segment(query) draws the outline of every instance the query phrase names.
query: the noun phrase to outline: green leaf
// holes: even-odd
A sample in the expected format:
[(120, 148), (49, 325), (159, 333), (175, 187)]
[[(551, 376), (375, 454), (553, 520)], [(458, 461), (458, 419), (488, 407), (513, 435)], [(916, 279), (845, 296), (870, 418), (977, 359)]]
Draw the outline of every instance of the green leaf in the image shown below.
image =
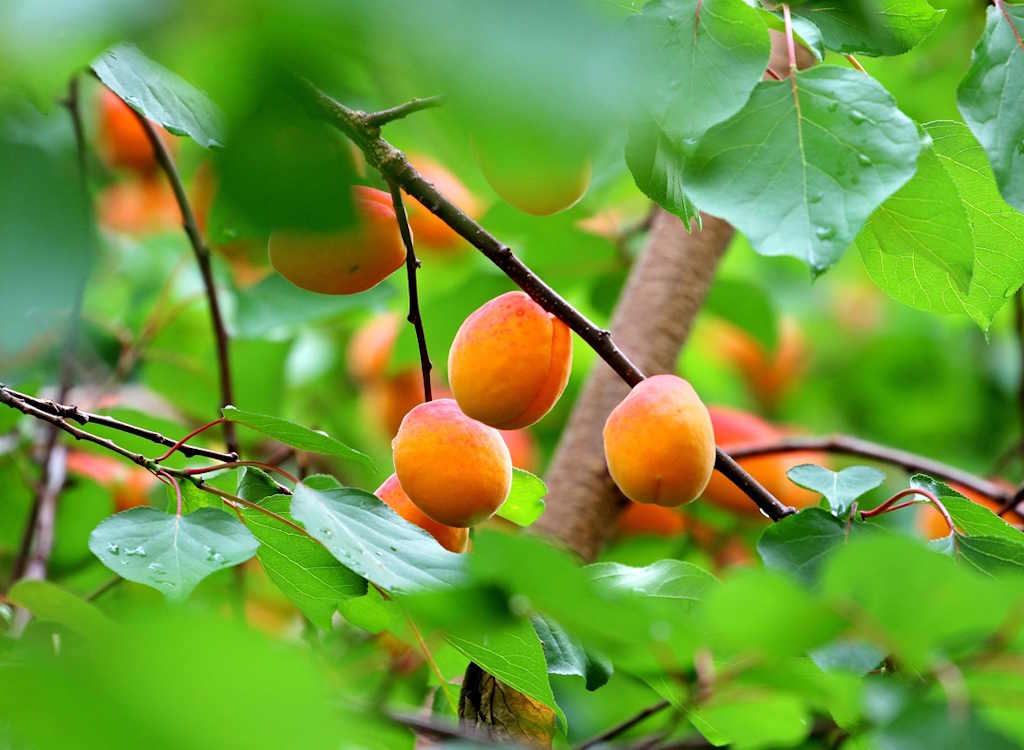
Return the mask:
[(770, 38), (759, 13), (741, 0), (657, 0), (645, 4), (642, 14), (629, 20), (641, 54), (642, 76), (651, 83), (653, 90), (646, 108), (650, 116), (671, 142), (679, 144), (700, 137), (710, 127), (738, 112), (762, 77), (770, 55)]
[(716, 277), (709, 291), (704, 305), (704, 309), (750, 333), (754, 339), (763, 345), (766, 351), (775, 351), (778, 328), (776, 309), (770, 297), (762, 287), (749, 281), (739, 279)]
[(937, 496), (950, 514), (957, 528), (967, 536), (980, 536), (1001, 538), (1010, 542), (1024, 546), (1024, 534), (987, 508), (970, 500), (944, 483), (923, 474), (918, 474), (911, 477), (909, 486), (928, 490)]
[(765, 255), (791, 255), (805, 260), (816, 274), (835, 263), (874, 210), (913, 176), (921, 146), (916, 126), (897, 107), (891, 95), (873, 79), (852, 70), (822, 65), (796, 75), (796, 106), (792, 81), (760, 83), (743, 109), (731, 119), (709, 130), (686, 165), (687, 192), (702, 210), (723, 217), (745, 234), (758, 252)]
[(964, 748), (984, 748), (988, 750), (1011, 750), (1020, 746), (992, 728), (973, 712), (963, 717), (950, 710), (948, 703), (922, 702), (914, 703), (893, 721), (865, 736), (866, 746), (883, 750), (960, 750)]
[(667, 211), (678, 216), (689, 230), (694, 221), (698, 230), (701, 226), (700, 212), (685, 193), (684, 176), (685, 157), (679, 147), (675, 146), (661, 129), (653, 122), (633, 123), (630, 128), (625, 150), (626, 163), (638, 188), (650, 198)]
[(1019, 540), (1011, 540), (1003, 537), (969, 536), (956, 535), (956, 549), (960, 559), (967, 562), (980, 572), (992, 576), (1008, 573), (1020, 575), (1024, 573), (1024, 544)]
[(222, 411), (225, 419), (248, 427), (300, 450), (334, 456), (357, 461), (367, 466), (373, 466), (370, 458), (365, 454), (346, 445), (324, 433), (288, 421), (277, 417), (240, 410), (233, 406), (225, 406)]
[(102, 634), (113, 627), (114, 623), (92, 604), (49, 581), (22, 579), (13, 585), (6, 595), (7, 600), (30, 611), (38, 619), (54, 622), (80, 634), (87, 635)]
[(542, 515), (545, 509), (545, 497), (547, 490), (546, 486), (540, 478), (529, 472), (514, 467), (510, 493), (504, 502), (497, 511), (497, 515), (522, 527), (530, 526)]
[(885, 478), (884, 473), (876, 469), (863, 466), (852, 466), (837, 472), (812, 464), (804, 464), (788, 469), (787, 475), (796, 485), (821, 493), (828, 501), (834, 514), (844, 513), (851, 503), (871, 490), (881, 485)]
[[(855, 242), (871, 278), (890, 295), (908, 305), (933, 312), (967, 314), (986, 330), (1007, 298), (1024, 280), (1024, 216), (1008, 206), (999, 194), (983, 151), (962, 123), (934, 122), (924, 125), (933, 145), (921, 155), (917, 175), (873, 215)], [(969, 277), (965, 277), (963, 263), (970, 259)]]
[(596, 690), (607, 683), (613, 671), (613, 665), (608, 660), (590, 653), (554, 621), (541, 615), (535, 615), (530, 619), (542, 645), (548, 673), (563, 676), (576, 676), (584, 678), (587, 691)]
[(973, 53), (971, 65), (958, 90), (958, 103), (961, 114), (988, 156), (1000, 191), (1007, 202), (1024, 212), (1024, 48), (1019, 35), (1024, 34), (1024, 5), (1003, 4), (1002, 8), (1010, 19), (1005, 18), (997, 5), (988, 8), (986, 27)]
[[(367, 589), (366, 581), (351, 570), (341, 565), (320, 542), (303, 534), (277, 519), (251, 508), (243, 508), (242, 513), (246, 525), (260, 543), (257, 557), (270, 578), (303, 612), (317, 626), (325, 630), (330, 630), (332, 617), (342, 600), (363, 595)], [(279, 494), (265, 497), (257, 501), (260, 506), (287, 519), (292, 500), (288, 495)]]
[(689, 713), (687, 719), (715, 746), (726, 745), (739, 748), (786, 747), (797, 745), (809, 733), (811, 721), (804, 703), (796, 697), (744, 686), (719, 689), (711, 699)]
[(823, 563), (834, 550), (846, 542), (845, 523), (821, 508), (808, 508), (772, 524), (765, 529), (757, 543), (757, 549), (767, 568), (788, 572), (807, 585), (816, 581)]
[(111, 516), (94, 529), (89, 539), (89, 548), (102, 563), (123, 578), (155, 588), (173, 600), (184, 600), (202, 579), (219, 570), (248, 560), (257, 552), (258, 542), (245, 526), (235, 518), (218, 510), (204, 508), (180, 517), (164, 513), (153, 508), (139, 507)]
[(816, 649), (808, 654), (819, 668), (827, 672), (840, 671), (863, 675), (875, 669), (885, 657), (885, 653), (876, 647), (864, 642), (845, 639), (841, 639)]
[(612, 562), (594, 563), (585, 568), (591, 579), (610, 589), (637, 593), (650, 597), (678, 600), (689, 606), (704, 599), (717, 583), (717, 579), (710, 573), (693, 564), (677, 560), (666, 559), (657, 561), (645, 567), (635, 567)]
[(473, 662), (502, 682), (554, 710), (564, 726), (565, 718), (552, 693), (544, 651), (537, 634), (529, 621), (524, 620), (511, 627), (490, 631), (471, 638), (449, 634), (445, 637), (451, 645)]
[(811, 21), (821, 32), (825, 46), (838, 52), (874, 55), (899, 55), (913, 48), (932, 32), (942, 20), (946, 10), (936, 10), (925, 0), (852, 0), (839, 4), (831, 0), (813, 0), (794, 7), (795, 15)]
[(291, 502), (291, 514), (345, 566), (390, 593), (408, 592), (420, 589), (441, 588), (460, 582), (463, 577), (463, 556), (446, 550), (428, 533), (404, 520), (372, 494), (359, 489), (342, 487), (332, 477), (312, 476), (296, 486)]
[(205, 94), (175, 74), (151, 60), (132, 44), (119, 44), (106, 51), (92, 63), (92, 69), (102, 82), (130, 106), (174, 134), (187, 135), (203, 147), (222, 146), (224, 141), (222, 117), (216, 106)]

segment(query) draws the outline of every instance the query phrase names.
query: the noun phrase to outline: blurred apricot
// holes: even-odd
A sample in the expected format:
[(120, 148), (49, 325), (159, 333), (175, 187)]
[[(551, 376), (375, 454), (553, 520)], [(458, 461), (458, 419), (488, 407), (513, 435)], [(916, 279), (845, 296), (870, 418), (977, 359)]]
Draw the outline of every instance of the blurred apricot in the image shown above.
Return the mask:
[(428, 532), (442, 547), (452, 552), (461, 553), (467, 549), (469, 536), (467, 528), (448, 526), (434, 520), (415, 505), (404, 491), (396, 474), (392, 474), (375, 490), (374, 494), (405, 520)]
[(676, 509), (654, 504), (630, 502), (627, 506), (619, 515), (616, 522), (617, 535), (621, 537), (642, 536), (652, 536), (673, 537), (682, 534), (687, 528), (686, 518)]
[(832, 311), (838, 323), (847, 330), (857, 332), (868, 332), (879, 329), (884, 317), (884, 301), (882, 293), (876, 285), (868, 282), (840, 283), (832, 296)]
[(401, 319), (397, 313), (387, 312), (375, 316), (357, 330), (351, 338), (347, 351), (347, 361), (349, 372), (356, 381), (368, 382), (384, 376), (399, 329)]
[[(131, 108), (109, 89), (103, 87), (100, 94), (98, 135), (99, 139), (99, 150), (104, 160), (111, 168), (132, 170), (145, 174), (153, 172), (158, 165), (150, 142), (144, 129)], [(160, 138), (172, 152), (176, 145), (168, 132), (160, 126), (155, 125)]]
[(398, 230), (390, 195), (382, 191), (359, 185), (353, 189), (358, 226), (336, 233), (276, 232), (270, 236), (268, 248), (271, 263), (279, 273), (297, 286), (310, 291), (326, 294), (352, 294), (370, 289), (404, 264), (406, 252)]
[[(800, 509), (818, 503), (819, 495), (800, 487), (789, 480), (786, 473), (791, 467), (804, 463), (822, 464), (824, 460), (820, 454), (805, 452), (782, 453), (740, 459), (739, 464), (783, 503)], [(782, 438), (786, 432), (751, 413), (720, 406), (710, 406), (709, 411), (717, 445), (727, 452), (733, 447), (761, 443), (768, 443)], [(725, 477), (717, 472), (712, 477), (704, 493), (705, 498), (726, 509), (746, 515), (761, 517), (760, 511), (750, 498)]]
[(103, 189), (97, 199), (98, 223), (106, 229), (136, 236), (176, 230), (180, 231), (182, 227), (182, 216), (172, 188), (160, 175), (151, 175), (142, 178), (117, 182)]
[(66, 466), (69, 473), (86, 477), (110, 489), (116, 510), (121, 511), (134, 507), (149, 504), (149, 491), (157, 480), (151, 473), (140, 467), (112, 457), (79, 451), (68, 451)]
[[(918, 529), (927, 539), (936, 539), (946, 537), (950, 532), (945, 520), (937, 509), (929, 503), (919, 509), (915, 520)], [(950, 487), (971, 501), (985, 507), (995, 514), (1001, 507), (1001, 503), (961, 485), (954, 483), (950, 483)], [(1024, 523), (1024, 518), (1014, 512), (1009, 512), (1002, 517), (1005, 521), (1013, 525), (1018, 525)], [(1002, 480), (993, 480), (1002, 489), (1011, 491), (1015, 489), (1012, 485)]]
[[(477, 219), (482, 213), (482, 206), (476, 197), (454, 174), (441, 164), (428, 156), (420, 154), (409, 154), (409, 160), (423, 178), (432, 184), (439, 192), (471, 218)], [(459, 235), (444, 222), (415, 199), (409, 196), (407, 203), (409, 223), (417, 243), (417, 249), (420, 245), (439, 250), (450, 250), (458, 245), (460, 240)]]
[(515, 430), (499, 430), (501, 435), (509, 450), (513, 466), (526, 471), (535, 471), (538, 466), (537, 443), (533, 436), (526, 428)]
[(568, 381), (572, 359), (571, 333), (567, 326), (548, 312), (523, 292), (509, 292), (489, 301), (471, 314), (461, 325), (450, 348), (448, 364), (449, 382), (459, 406), (468, 416), (500, 429), (516, 429), (528, 426), (541, 418), (551, 409), (563, 392)]
[(741, 328), (724, 321), (717, 321), (713, 331), (712, 346), (719, 356), (736, 368), (748, 389), (766, 411), (772, 411), (798, 381), (805, 368), (807, 356), (805, 340), (799, 325), (791, 318), (785, 317), (780, 320), (778, 336), (775, 351), (767, 352), (762, 344)]
[(708, 411), (690, 384), (678, 376), (666, 374), (649, 377), (637, 384), (609, 415), (603, 429), (605, 455), (610, 475), (623, 494), (631, 500), (668, 506), (676, 506), (690, 502), (700, 495), (710, 479), (715, 461), (715, 441)]
[(415, 505), (434, 520), (449, 526), (468, 527), (490, 518), (507, 497), (511, 486), (512, 468), (509, 452), (499, 433), (494, 429), (465, 415), (453, 399), (437, 399), (414, 408), (404, 418), (392, 443), (395, 470), (402, 487)]
[[(562, 149), (546, 148), (548, 158), (543, 159), (543, 168), (539, 169), (532, 159), (529, 164), (521, 158), (521, 153), (514, 148), (508, 149), (492, 144), (486, 147), (479, 143), (474, 147), (477, 161), (486, 180), (500, 197), (511, 205), (526, 213), (538, 216), (546, 216), (569, 208), (579, 201), (587, 189), (591, 175), (591, 163), (589, 158), (582, 154), (570, 155)], [(536, 148), (531, 148), (531, 152), (535, 154)]]

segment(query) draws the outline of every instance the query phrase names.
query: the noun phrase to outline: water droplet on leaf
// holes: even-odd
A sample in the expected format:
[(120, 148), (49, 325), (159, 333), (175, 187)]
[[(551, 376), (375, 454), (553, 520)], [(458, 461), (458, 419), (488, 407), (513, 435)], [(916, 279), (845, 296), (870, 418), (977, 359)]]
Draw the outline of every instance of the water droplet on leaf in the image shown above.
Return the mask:
[(821, 240), (828, 240), (834, 237), (836, 233), (835, 227), (824, 226), (820, 226), (815, 229), (816, 236)]
[(107, 551), (114, 555), (120, 555), (120, 547), (115, 543), (109, 543), (107, 546)]
[(866, 154), (862, 153), (857, 155), (858, 161), (860, 165), (866, 167), (872, 165), (872, 159)]
[(849, 115), (850, 119), (853, 123), (857, 125), (862, 124), (866, 120), (866, 116), (860, 111), (855, 109), (851, 111)]

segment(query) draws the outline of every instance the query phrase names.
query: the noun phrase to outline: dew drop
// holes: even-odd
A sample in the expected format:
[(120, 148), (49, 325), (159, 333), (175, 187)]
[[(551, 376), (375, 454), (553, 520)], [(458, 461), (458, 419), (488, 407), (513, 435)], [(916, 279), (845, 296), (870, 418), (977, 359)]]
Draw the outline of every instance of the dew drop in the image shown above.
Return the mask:
[(850, 119), (853, 123), (857, 125), (862, 124), (866, 120), (866, 116), (858, 110), (854, 109), (849, 114)]
[(163, 565), (159, 563), (155, 562), (150, 564), (146, 567), (155, 575), (165, 575), (166, 573)]
[(840, 102), (834, 101), (828, 105), (828, 111), (833, 112), (837, 111)]
[(326, 527), (322, 527), (319, 532), (325, 536), (325, 537), (330, 538), (333, 536), (333, 531)]
[(109, 543), (107, 546), (107, 551), (114, 555), (120, 555), (120, 547), (115, 543)]
[(866, 154), (860, 153), (857, 158), (860, 165), (866, 167), (872, 165), (872, 159)]
[(808, 202), (812, 204), (820, 203), (823, 198), (823, 194), (820, 192), (816, 192), (808, 195)]
[(824, 226), (820, 226), (815, 229), (816, 236), (821, 240), (828, 240), (834, 237), (836, 233), (835, 227)]
[(133, 548), (129, 548), (125, 550), (125, 555), (131, 557), (146, 557), (147, 553), (143, 546), (139, 545), (139, 546)]
[(398, 548), (396, 546), (392, 545), (390, 545), (389, 548), (391, 551), (396, 552), (397, 552)]

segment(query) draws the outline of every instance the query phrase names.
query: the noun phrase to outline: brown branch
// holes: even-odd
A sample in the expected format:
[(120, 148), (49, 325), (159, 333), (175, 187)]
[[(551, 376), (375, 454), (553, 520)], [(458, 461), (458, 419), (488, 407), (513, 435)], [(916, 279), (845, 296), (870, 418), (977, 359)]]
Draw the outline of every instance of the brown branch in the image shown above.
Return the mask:
[[(517, 257), (512, 250), (448, 200), (417, 172), (402, 152), (380, 136), (379, 128), (368, 120), (369, 115), (347, 107), (306, 81), (311, 104), (318, 113), (348, 136), (363, 152), (368, 163), (379, 171), (389, 183), (395, 183), (481, 252), (543, 308), (561, 320), (589, 346), (631, 387), (645, 378), (644, 374), (615, 344), (609, 331), (598, 327), (547, 284)], [(715, 468), (750, 496), (771, 519), (777, 520), (795, 511), (781, 503), (735, 462), (718, 448)]]
[(433, 96), (429, 97), (415, 98), (407, 102), (393, 107), (368, 114), (366, 118), (368, 125), (379, 127), (395, 120), (401, 119), (413, 113), (430, 108), (440, 106), (444, 100), (444, 96)]
[(421, 265), (416, 256), (413, 238), (400, 188), (396, 183), (389, 181), (389, 188), (399, 229), (406, 251), (406, 264), (409, 305), (408, 322), (413, 325), (417, 337), (424, 392), (424, 399), (427, 403), (432, 400), (430, 376), (432, 365), (427, 347), (425, 331), (419, 305), (417, 278), (417, 270)]
[[(142, 438), (159, 445), (172, 446), (176, 444), (175, 440), (159, 433), (111, 417), (82, 410), (77, 406), (39, 398), (19, 392), (0, 383), (0, 389), (5, 390), (15, 397), (47, 413), (74, 421), (81, 425), (95, 424)], [(201, 456), (224, 462), (236, 461), (239, 456), (235, 453), (228, 453), (186, 444), (177, 449), (187, 457)]]
[(621, 735), (633, 728), (648, 718), (671, 706), (670, 701), (662, 700), (603, 732), (583, 742), (577, 746), (576, 750), (585, 750), (604, 743)]
[[(166, 175), (171, 185), (183, 219), (183, 227), (193, 249), (200, 271), (208, 301), (217, 354), (222, 408), (234, 403), (229, 351), (229, 339), (222, 315), (212, 271), (210, 251), (203, 239), (195, 216), (174, 161), (154, 125), (143, 113), (131, 108), (133, 114), (144, 129), (152, 147), (157, 161)], [(229, 452), (239, 452), (234, 423), (224, 422), (225, 442)]]

